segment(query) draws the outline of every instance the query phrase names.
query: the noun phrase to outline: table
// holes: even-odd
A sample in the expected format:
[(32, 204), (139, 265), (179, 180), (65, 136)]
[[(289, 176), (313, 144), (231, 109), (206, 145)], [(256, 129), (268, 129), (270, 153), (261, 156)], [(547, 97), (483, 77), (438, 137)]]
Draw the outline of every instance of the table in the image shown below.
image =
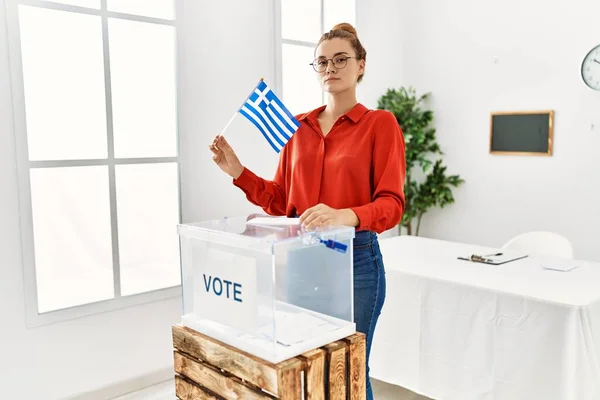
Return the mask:
[(600, 399), (600, 264), (584, 261), (575, 261), (580, 267), (568, 272), (553, 271), (541, 268), (545, 262), (557, 260), (532, 256), (498, 266), (459, 260), (458, 256), (496, 253), (497, 249), (412, 236), (399, 236), (380, 240), (387, 280), (387, 296), (374, 336), (370, 359), (370, 375), (374, 378), (398, 385), (434, 399), (479, 400), (595, 400)]

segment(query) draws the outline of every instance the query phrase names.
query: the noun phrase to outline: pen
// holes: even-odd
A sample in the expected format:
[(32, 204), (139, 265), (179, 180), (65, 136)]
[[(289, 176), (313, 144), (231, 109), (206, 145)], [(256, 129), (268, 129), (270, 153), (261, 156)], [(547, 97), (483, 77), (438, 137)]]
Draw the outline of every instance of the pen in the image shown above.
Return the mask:
[(492, 254), (484, 255), (482, 256), (473, 254), (470, 259), (471, 259), (471, 261), (483, 262), (486, 263), (492, 261), (492, 260), (487, 257), (499, 256), (503, 254), (504, 253), (494, 253), (496, 254)]

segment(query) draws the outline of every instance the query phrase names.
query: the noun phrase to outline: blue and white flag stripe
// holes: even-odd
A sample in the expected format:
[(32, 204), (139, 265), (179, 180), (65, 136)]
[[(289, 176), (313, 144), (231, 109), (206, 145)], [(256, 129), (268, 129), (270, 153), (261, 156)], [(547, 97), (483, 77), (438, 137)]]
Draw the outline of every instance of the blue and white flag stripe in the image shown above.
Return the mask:
[(279, 153), (294, 133), (296, 132), (300, 125), (298, 121), (268, 86), (265, 82), (261, 80), (239, 111), (244, 116), (255, 125), (275, 151)]

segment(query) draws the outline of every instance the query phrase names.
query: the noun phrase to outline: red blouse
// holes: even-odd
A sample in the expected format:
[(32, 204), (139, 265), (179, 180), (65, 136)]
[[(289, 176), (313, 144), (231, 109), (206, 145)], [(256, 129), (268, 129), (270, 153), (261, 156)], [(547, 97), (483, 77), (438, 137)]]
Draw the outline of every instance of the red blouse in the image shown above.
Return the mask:
[(243, 191), (250, 202), (261, 207), (268, 214), (292, 217), (300, 215), (309, 208), (321, 203), (336, 209), (351, 208), (360, 220), (356, 230), (369, 230), (380, 233), (397, 225), (400, 221), (405, 208), (404, 185), (406, 172), (405, 145), (403, 134), (393, 114), (388, 111), (368, 109), (359, 103), (337, 120), (327, 135), (323, 136), (317, 117), (325, 106), (299, 116), (300, 126), (281, 151), (278, 167), (273, 181), (262, 179), (246, 168), (233, 183)]

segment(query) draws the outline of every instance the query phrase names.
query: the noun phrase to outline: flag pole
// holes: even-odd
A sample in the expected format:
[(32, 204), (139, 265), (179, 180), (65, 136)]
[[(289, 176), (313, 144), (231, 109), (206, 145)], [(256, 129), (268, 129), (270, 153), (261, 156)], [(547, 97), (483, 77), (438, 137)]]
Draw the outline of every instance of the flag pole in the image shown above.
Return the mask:
[(219, 136), (223, 136), (224, 132), (226, 131), (229, 126), (233, 121), (237, 114), (239, 110), (238, 108), (229, 121), (219, 135)]
[[(229, 121), (219, 135), (219, 136), (223, 136), (224, 132), (226, 131), (229, 126), (233, 121), (237, 115), (239, 111), (243, 106), (254, 91), (252, 91), (245, 99), (241, 106), (237, 109)], [(263, 81), (264, 79), (265, 78), (261, 77), (259, 83)]]

